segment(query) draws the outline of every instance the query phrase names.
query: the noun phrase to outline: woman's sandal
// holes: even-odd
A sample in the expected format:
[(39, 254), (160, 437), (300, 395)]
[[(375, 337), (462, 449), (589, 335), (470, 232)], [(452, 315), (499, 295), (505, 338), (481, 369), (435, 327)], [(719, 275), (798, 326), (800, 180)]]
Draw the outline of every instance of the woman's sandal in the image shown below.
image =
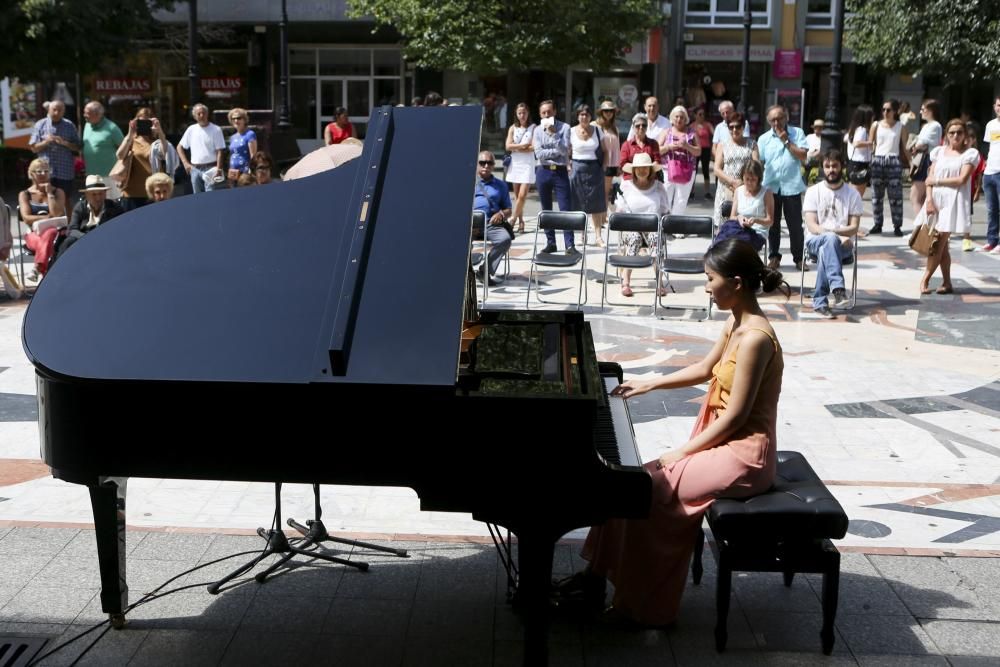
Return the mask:
[(632, 297), (634, 293), (629, 284), (623, 284), (621, 288), (621, 292), (623, 296), (628, 297)]
[(604, 577), (585, 571), (581, 571), (563, 579), (552, 581), (553, 591), (558, 598), (565, 601), (577, 601), (594, 607), (599, 610), (604, 606), (606, 594), (606, 581)]
[(523, 220), (520, 220), (519, 223), (518, 227), (516, 231), (517, 234), (523, 234), (525, 230), (525, 224)]
[(920, 290), (920, 294), (925, 295), (931, 294), (932, 290), (927, 286), (921, 286)]
[(943, 285), (937, 289), (935, 293), (942, 295), (953, 294), (953, 290), (952, 286), (945, 286)]

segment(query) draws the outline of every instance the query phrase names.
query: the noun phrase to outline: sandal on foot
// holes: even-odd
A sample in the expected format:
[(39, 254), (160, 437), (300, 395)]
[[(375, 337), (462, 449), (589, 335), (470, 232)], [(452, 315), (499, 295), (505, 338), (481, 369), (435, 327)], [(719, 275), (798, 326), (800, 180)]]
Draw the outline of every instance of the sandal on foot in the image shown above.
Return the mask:
[(943, 285), (936, 290), (937, 294), (945, 295), (949, 294), (953, 294), (953, 289), (950, 285), (946, 286)]
[(586, 571), (582, 571), (560, 580), (553, 580), (552, 584), (555, 595), (565, 601), (575, 600), (592, 605), (599, 610), (604, 606), (606, 594), (606, 578)]
[(622, 285), (621, 290), (622, 295), (626, 297), (633, 297), (633, 291), (630, 286), (626, 284), (627, 285)]
[(920, 294), (924, 295), (931, 294), (932, 290), (927, 286), (921, 286), (920, 290)]

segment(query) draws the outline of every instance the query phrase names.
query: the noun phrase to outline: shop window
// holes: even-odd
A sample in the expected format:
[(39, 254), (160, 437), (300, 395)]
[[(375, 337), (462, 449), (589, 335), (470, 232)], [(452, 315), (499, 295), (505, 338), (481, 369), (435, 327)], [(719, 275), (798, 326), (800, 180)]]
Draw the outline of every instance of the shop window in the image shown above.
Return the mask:
[(402, 98), (399, 78), (385, 79), (376, 78), (374, 81), (374, 106), (389, 105), (393, 105), (408, 102)]
[(372, 53), (370, 49), (321, 49), (319, 53), (319, 75), (324, 76), (332, 75), (341, 76), (371, 76), (371, 59)]
[[(829, 29), (833, 29), (834, 25), (834, 19), (839, 3), (845, 0), (809, 0), (806, 21), (807, 28)], [(847, 18), (852, 13), (848, 12), (845, 16), (845, 24)]]
[(398, 77), (401, 72), (402, 66), (401, 62), (400, 51), (396, 50), (377, 49), (373, 51), (374, 76), (391, 76)]
[(289, 72), (291, 76), (300, 75), (316, 75), (316, 51), (312, 49), (305, 50), (295, 49), (289, 49)]
[(759, 28), (770, 28), (771, 0), (687, 0), (687, 6), (685, 20), (685, 27), (711, 27), (715, 28), (742, 27), (745, 8), (745, 3), (749, 1), (752, 12), (752, 26)]
[(290, 119), (294, 127), (303, 132), (303, 137), (322, 136), (321, 131), (318, 125), (316, 103), (316, 81), (312, 79), (291, 79), (290, 84)]

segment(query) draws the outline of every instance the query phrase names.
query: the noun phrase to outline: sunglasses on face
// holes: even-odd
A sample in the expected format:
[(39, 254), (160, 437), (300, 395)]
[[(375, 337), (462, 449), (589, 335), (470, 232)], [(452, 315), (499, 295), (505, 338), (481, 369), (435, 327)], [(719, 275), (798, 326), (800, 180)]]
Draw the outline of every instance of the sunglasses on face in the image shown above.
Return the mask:
[(893, 109), (890, 107), (886, 107), (881, 110), (885, 113), (888, 113), (893, 112)]
[(645, 124), (638, 123), (634, 125), (634, 127), (643, 129), (647, 128), (647, 125)]
[(496, 163), (492, 160), (479, 160), (478, 163), (479, 166), (492, 166)]
[(602, 109), (601, 112), (604, 113), (614, 113), (614, 110), (610, 109)]
[(263, 166), (259, 167), (257, 167), (254, 171), (257, 173), (262, 173), (267, 172), (268, 174), (271, 170), (271, 167)]
[(50, 172), (47, 170), (40, 170), (32, 172), (35, 175), (48, 175)]
[(739, 124), (729, 124), (728, 127), (731, 130), (739, 130), (743, 127)]

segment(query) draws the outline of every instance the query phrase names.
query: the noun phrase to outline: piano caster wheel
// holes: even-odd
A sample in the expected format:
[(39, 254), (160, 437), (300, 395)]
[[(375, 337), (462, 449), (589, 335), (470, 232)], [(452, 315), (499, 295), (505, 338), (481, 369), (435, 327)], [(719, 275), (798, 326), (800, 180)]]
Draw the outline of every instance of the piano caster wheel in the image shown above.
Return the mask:
[(117, 630), (124, 628), (126, 624), (126, 619), (124, 613), (112, 613), (108, 615), (111, 627)]

